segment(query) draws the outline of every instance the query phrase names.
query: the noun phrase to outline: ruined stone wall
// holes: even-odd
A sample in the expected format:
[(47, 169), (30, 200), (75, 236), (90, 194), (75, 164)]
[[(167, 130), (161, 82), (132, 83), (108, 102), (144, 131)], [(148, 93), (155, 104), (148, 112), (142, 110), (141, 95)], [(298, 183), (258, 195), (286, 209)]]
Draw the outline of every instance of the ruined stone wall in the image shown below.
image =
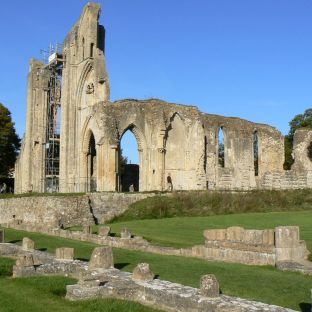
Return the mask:
[[(103, 26), (99, 25), (100, 4), (88, 3), (85, 7), (80, 18), (70, 31), (63, 44), (63, 73), (62, 79), (60, 157), (59, 192), (121, 191), (120, 141), (125, 132), (130, 130), (137, 140), (139, 157), (139, 191), (167, 190), (167, 176), (171, 177), (174, 190), (193, 190), (216, 189), (241, 190), (257, 189), (284, 189), (312, 187), (312, 163), (307, 156), (307, 150), (312, 140), (311, 131), (299, 130), (295, 133), (293, 153), (295, 160), (292, 170), (284, 171), (284, 138), (278, 130), (268, 125), (254, 123), (246, 120), (202, 113), (194, 106), (179, 105), (154, 99), (140, 101), (131, 99), (109, 102), (110, 90), (104, 55), (105, 32)], [(44, 136), (46, 132), (46, 94), (48, 66), (32, 60), (29, 78), (26, 134), (16, 166), (16, 193), (44, 191)], [(218, 159), (218, 134), (221, 128), (224, 134), (224, 165), (220, 165)], [(255, 157), (254, 137), (257, 137), (258, 157)], [(254, 169), (256, 161), (258, 170)]]
[(79, 20), (72, 29), (65, 40), (63, 46), (63, 58), (65, 59), (63, 72), (62, 87), (62, 106), (61, 129), (61, 145), (60, 168), (60, 192), (66, 192), (89, 191), (88, 186), (88, 174), (86, 169), (82, 176), (78, 169), (84, 165), (80, 163), (81, 152), (86, 158), (88, 153), (88, 146), (82, 152), (82, 145), (81, 128), (84, 127), (85, 121), (93, 105), (100, 101), (107, 101), (110, 95), (109, 82), (104, 59), (104, 30), (103, 26), (99, 25), (100, 5), (93, 3), (87, 3)]
[(22, 221), (23, 224), (30, 224), (49, 227), (59, 227), (61, 222), (65, 227), (82, 224), (93, 224), (96, 222), (103, 223), (109, 221), (115, 216), (119, 215), (127, 209), (130, 204), (137, 201), (155, 195), (153, 194), (140, 194), (136, 193), (132, 194), (116, 193), (93, 193), (93, 194), (77, 196), (38, 196), (14, 198), (0, 199), (0, 224)]
[(26, 121), (26, 131), (23, 139), (21, 151), (16, 163), (15, 170), (15, 193), (34, 192), (44, 192), (44, 164), (46, 136), (47, 118), (47, 90), (50, 72), (44, 66), (42, 62), (32, 59), (30, 63), (28, 78), (27, 114)]

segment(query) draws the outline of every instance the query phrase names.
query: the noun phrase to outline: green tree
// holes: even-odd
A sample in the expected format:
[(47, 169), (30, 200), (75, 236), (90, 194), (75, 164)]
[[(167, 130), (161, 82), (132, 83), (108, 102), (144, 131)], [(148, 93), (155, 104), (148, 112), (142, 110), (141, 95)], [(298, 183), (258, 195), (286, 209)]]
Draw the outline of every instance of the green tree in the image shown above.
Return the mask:
[[(294, 117), (289, 123), (290, 129), (288, 135), (285, 136), (285, 159), (284, 168), (285, 170), (289, 170), (294, 161), (291, 154), (292, 153), (293, 143), (294, 134), (297, 129), (304, 128), (312, 128), (312, 108), (310, 108), (305, 110), (303, 114), (299, 114)], [(310, 146), (308, 151), (308, 155), (311, 160), (312, 160), (312, 146)]]
[(10, 170), (13, 169), (20, 146), (20, 140), (15, 130), (14, 124), (12, 120), (10, 111), (2, 104), (0, 102), (0, 176), (4, 177), (8, 177)]

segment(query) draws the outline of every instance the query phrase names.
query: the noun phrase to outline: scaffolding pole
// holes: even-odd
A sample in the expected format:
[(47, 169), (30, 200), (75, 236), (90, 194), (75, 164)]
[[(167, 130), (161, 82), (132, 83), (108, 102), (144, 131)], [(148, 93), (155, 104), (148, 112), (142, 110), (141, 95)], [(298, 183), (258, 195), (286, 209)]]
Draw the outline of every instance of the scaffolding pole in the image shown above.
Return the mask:
[(47, 99), (47, 119), (46, 123), (47, 127), (46, 131), (45, 156), (45, 192), (59, 192), (59, 174), (60, 152), (60, 129), (61, 107), (61, 92), (62, 80), (63, 60), (59, 45), (54, 48), (50, 45), (48, 63), (46, 67), (49, 71), (49, 77)]

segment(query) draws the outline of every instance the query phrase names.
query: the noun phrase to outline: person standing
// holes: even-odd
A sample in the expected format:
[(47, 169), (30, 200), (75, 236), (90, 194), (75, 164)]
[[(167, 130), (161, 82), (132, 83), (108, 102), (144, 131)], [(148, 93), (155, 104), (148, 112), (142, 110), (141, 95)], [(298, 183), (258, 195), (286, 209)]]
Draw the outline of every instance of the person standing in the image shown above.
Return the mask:
[(172, 192), (173, 188), (172, 179), (170, 175), (170, 172), (167, 177), (167, 191)]

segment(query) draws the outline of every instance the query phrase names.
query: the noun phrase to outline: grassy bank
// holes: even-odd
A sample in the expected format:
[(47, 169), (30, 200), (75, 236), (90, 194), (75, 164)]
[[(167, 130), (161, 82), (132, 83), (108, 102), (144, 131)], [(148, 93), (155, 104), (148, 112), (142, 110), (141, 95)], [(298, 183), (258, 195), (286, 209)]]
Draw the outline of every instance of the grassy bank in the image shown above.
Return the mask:
[(122, 215), (114, 219), (113, 222), (143, 219), (153, 219), (188, 216), (206, 216), (217, 215), (252, 212), (267, 212), (278, 211), (301, 210), (312, 210), (312, 194), (311, 190), (305, 189), (303, 190), (267, 191), (233, 192), (192, 191), (188, 192), (177, 192), (170, 195), (172, 196), (156, 196), (145, 199), (132, 204), (128, 210)]
[[(222, 292), (226, 294), (283, 306), (303, 311), (309, 311), (310, 307), (310, 290), (312, 282), (312, 278), (298, 273), (286, 272), (279, 271), (272, 267), (261, 267), (236, 264), (230, 264), (219, 262), (209, 262), (198, 259), (169, 256), (164, 256), (141, 252), (117, 249), (114, 249), (115, 266), (126, 271), (132, 271), (135, 266), (140, 262), (145, 262), (150, 263), (152, 271), (159, 275), (159, 278), (192, 286), (198, 288), (200, 276), (208, 273), (212, 273), (216, 275), (220, 283)], [(52, 252), (57, 247), (66, 246), (75, 248), (76, 257), (83, 259), (89, 259), (92, 249), (97, 245), (71, 240), (8, 229), (6, 232), (6, 239), (9, 241), (19, 242), (25, 235), (36, 241), (36, 248), (45, 249)], [(88, 311), (90, 310), (78, 309), (69, 311)], [(109, 311), (124, 311), (122, 310), (106, 310)], [(64, 286), (67, 280), (62, 281)], [(0, 286), (0, 292), (4, 286)], [(23, 283), (26, 279), (21, 279)], [(63, 293), (59, 289), (58, 293)], [(39, 296), (35, 293), (34, 297)], [(47, 301), (44, 305), (48, 305)]]

